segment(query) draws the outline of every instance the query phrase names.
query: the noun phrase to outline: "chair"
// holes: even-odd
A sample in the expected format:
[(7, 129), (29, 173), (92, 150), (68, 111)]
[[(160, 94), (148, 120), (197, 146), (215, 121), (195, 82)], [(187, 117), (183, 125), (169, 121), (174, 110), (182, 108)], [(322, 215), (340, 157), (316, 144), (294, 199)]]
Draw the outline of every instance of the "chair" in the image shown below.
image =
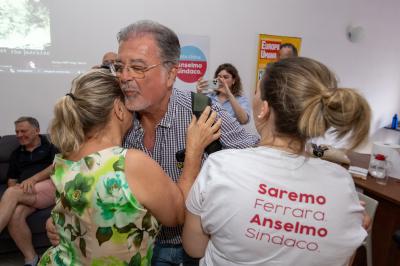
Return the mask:
[(371, 227), (370, 225), (371, 230), (368, 233), (368, 235), (364, 241), (363, 244), (366, 250), (367, 261), (367, 265), (369, 266), (373, 266), (372, 255), (372, 230), (373, 222), (376, 210), (378, 205), (378, 201), (366, 195), (359, 192), (358, 193), (359, 200), (365, 202), (365, 209), (368, 215), (370, 216), (371, 220)]

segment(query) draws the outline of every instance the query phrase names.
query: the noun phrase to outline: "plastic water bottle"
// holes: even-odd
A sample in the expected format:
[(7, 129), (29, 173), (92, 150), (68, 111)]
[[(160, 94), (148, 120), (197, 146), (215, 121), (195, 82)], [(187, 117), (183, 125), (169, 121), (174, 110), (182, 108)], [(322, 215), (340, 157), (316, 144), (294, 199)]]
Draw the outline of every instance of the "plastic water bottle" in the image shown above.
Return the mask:
[(375, 179), (377, 183), (382, 185), (386, 185), (387, 181), (386, 170), (386, 159), (384, 155), (380, 154), (375, 154), (373, 159), (371, 160), (369, 168), (369, 173), (370, 171), (371, 176), (375, 177)]
[(395, 114), (392, 119), (392, 121), (391, 128), (393, 129), (397, 129), (398, 121), (398, 119), (397, 114)]

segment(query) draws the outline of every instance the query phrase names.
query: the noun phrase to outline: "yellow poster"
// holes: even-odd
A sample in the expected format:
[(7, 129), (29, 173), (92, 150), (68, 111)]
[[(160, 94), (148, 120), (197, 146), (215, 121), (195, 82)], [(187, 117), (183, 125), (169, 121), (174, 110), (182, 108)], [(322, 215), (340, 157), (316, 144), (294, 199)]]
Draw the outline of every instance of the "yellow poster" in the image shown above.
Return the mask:
[(300, 54), (301, 42), (301, 38), (297, 37), (279, 36), (276, 35), (260, 34), (259, 39), (257, 65), (256, 69), (257, 71), (256, 76), (257, 80), (261, 79), (267, 65), (267, 64), (272, 63), (278, 60), (278, 58), (280, 47), (283, 44), (289, 43), (293, 45), (297, 48), (298, 54)]

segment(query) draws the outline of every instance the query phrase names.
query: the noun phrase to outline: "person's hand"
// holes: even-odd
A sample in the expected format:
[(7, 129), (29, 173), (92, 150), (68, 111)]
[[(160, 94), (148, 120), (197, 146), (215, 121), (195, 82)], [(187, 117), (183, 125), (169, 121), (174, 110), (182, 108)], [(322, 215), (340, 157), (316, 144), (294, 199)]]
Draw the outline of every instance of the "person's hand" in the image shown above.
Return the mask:
[[(364, 208), (363, 217), (362, 225), (363, 227), (366, 231), (370, 231), (372, 222), (371, 218), (365, 210)], [(365, 209), (365, 207), (366, 203), (364, 201), (360, 201), (361, 207), (362, 205)]]
[(201, 78), (197, 81), (196, 86), (196, 90), (198, 93), (202, 93), (205, 89), (206, 91), (208, 87), (208, 81), (206, 80), (204, 80)]
[(217, 91), (228, 96), (228, 98), (231, 94), (232, 96), (232, 93), (229, 86), (228, 85), (225, 80), (226, 79), (218, 78), (218, 83), (221, 84), (216, 91)]
[(20, 185), (21, 189), (25, 192), (23, 193), (33, 193), (35, 192), (34, 185), (36, 184), (36, 180), (32, 177), (23, 181)]
[(192, 120), (188, 128), (186, 142), (186, 155), (200, 156), (201, 157), (205, 149), (212, 141), (216, 140), (220, 137), (221, 133), (220, 129), (222, 121), (220, 117), (216, 122), (217, 113), (211, 110), (211, 106), (207, 106), (201, 115), (198, 120), (193, 114)]
[(49, 238), (50, 242), (53, 246), (57, 246), (59, 244), (60, 240), (60, 239), (55, 226), (51, 217), (47, 219), (46, 224), (46, 229), (47, 237)]

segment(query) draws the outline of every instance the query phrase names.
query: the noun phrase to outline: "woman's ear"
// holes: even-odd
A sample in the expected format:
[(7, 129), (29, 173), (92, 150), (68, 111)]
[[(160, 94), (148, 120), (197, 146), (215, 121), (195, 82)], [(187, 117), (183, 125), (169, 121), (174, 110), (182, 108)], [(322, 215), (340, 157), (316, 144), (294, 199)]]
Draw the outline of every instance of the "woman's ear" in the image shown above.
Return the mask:
[(119, 99), (115, 99), (114, 102), (114, 112), (117, 118), (122, 121), (124, 118), (123, 106), (123, 102)]
[(269, 117), (270, 111), (269, 105), (267, 101), (262, 101), (262, 103), (260, 107), (260, 111), (258, 115), (257, 114), (257, 118), (262, 119), (267, 119)]

